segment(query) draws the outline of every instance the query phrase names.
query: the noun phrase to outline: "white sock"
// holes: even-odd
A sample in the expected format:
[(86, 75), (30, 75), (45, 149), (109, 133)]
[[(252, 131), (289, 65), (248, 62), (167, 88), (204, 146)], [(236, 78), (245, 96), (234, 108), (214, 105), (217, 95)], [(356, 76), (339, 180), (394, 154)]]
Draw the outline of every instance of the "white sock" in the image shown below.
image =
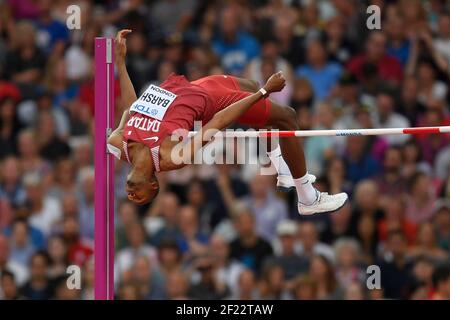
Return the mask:
[(309, 205), (313, 203), (317, 198), (317, 192), (315, 188), (313, 187), (308, 174), (307, 172), (304, 176), (297, 179), (294, 179), (294, 181), (296, 188), (299, 202), (305, 205)]
[(286, 175), (291, 176), (291, 174), (288, 166), (282, 156), (281, 149), (279, 145), (275, 148), (275, 149), (269, 152), (267, 152), (267, 156), (268, 156), (272, 164), (275, 168), (279, 176), (280, 175)]

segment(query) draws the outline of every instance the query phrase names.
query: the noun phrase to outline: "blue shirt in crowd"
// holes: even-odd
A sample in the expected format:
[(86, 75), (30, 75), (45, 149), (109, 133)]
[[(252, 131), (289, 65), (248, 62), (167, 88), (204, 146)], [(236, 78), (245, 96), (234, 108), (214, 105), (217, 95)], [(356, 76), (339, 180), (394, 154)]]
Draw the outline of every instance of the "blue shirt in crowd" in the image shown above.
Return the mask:
[(239, 75), (244, 71), (245, 65), (249, 63), (249, 61), (260, 55), (260, 46), (254, 37), (247, 33), (243, 32), (238, 32), (234, 42), (227, 42), (223, 39), (219, 37), (213, 41), (213, 50), (220, 56), (222, 65), (226, 72)]
[(69, 33), (66, 25), (56, 20), (52, 20), (49, 24), (37, 23), (36, 26), (38, 30), (38, 41), (39, 47), (47, 52), (50, 52), (55, 44), (59, 41), (65, 43), (69, 41)]
[(343, 71), (341, 66), (339, 64), (332, 62), (325, 64), (320, 70), (309, 65), (302, 65), (297, 68), (296, 72), (297, 76), (305, 78), (310, 82), (313, 88), (316, 99), (320, 101), (325, 99), (329, 94), (330, 91), (333, 87), (338, 81)]
[(410, 47), (410, 42), (408, 41), (404, 41), (400, 47), (394, 47), (391, 45), (388, 46), (387, 49), (388, 54), (395, 57), (401, 62), (402, 66), (405, 66), (407, 62), (409, 57)]

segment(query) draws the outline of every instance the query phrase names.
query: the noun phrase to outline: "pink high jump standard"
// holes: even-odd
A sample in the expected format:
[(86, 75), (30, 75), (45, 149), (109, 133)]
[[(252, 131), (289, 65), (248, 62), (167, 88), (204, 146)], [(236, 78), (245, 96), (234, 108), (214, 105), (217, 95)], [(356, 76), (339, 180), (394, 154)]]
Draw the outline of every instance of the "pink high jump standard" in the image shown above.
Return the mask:
[[(107, 38), (95, 38), (95, 191), (95, 299), (102, 300), (114, 300), (114, 157), (107, 152), (106, 141), (114, 126), (114, 62), (113, 39)], [(340, 136), (392, 135), (405, 134), (429, 134), (450, 133), (450, 126), (440, 127), (390, 128), (331, 130), (265, 131), (248, 130), (244, 131), (226, 131), (217, 133), (217, 137), (249, 138), (268, 137), (283, 137)], [(197, 132), (191, 131), (188, 136), (192, 136)]]
[(95, 299), (100, 300), (114, 300), (114, 196), (114, 159), (112, 155), (107, 152), (107, 136), (111, 131), (114, 126), (114, 62), (113, 39), (101, 38), (95, 38), (95, 161), (95, 246), (94, 250), (95, 276)]

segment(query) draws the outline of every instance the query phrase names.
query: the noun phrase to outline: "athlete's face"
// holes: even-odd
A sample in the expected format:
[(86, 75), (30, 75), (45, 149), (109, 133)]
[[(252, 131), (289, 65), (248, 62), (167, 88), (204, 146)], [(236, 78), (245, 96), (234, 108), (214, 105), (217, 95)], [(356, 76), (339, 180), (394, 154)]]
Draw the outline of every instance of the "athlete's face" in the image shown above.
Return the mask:
[(129, 176), (127, 180), (126, 186), (126, 190), (128, 199), (138, 205), (142, 205), (150, 203), (154, 199), (158, 193), (159, 189), (159, 185), (155, 176), (149, 181), (137, 181)]

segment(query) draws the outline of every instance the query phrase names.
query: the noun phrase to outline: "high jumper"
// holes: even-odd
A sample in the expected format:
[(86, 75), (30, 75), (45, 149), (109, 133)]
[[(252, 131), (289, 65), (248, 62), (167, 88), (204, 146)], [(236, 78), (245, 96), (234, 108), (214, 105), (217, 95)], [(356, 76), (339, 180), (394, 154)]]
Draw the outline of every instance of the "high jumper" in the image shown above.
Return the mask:
[[(132, 30), (125, 29), (118, 32), (115, 41), (115, 61), (118, 71), (122, 99), (127, 107), (123, 114), (119, 125), (108, 138), (108, 150), (118, 158), (131, 164), (132, 168), (127, 177), (126, 188), (128, 199), (139, 205), (150, 203), (158, 194), (159, 186), (155, 173), (179, 169), (189, 162), (181, 163), (174, 161), (172, 155), (174, 148), (179, 148), (182, 158), (193, 159), (196, 152), (213, 138), (211, 132), (224, 129), (236, 122), (255, 128), (270, 128), (285, 131), (294, 131), (299, 129), (294, 109), (279, 104), (268, 98), (271, 93), (281, 91), (285, 85), (285, 78), (281, 72), (273, 74), (261, 89), (254, 81), (227, 75), (213, 75), (190, 82), (183, 76), (171, 74), (160, 86), (150, 85), (138, 99), (126, 68), (126, 37)], [(268, 152), (268, 156), (275, 165), (277, 172), (277, 187), (284, 189), (296, 188), (298, 198), (298, 211), (302, 215), (336, 211), (344, 205), (348, 198), (346, 192), (333, 195), (318, 191), (313, 185), (315, 177), (307, 172), (304, 153), (299, 138), (292, 134), (280, 139), (280, 144)], [(201, 121), (203, 126), (197, 133), (191, 136), (182, 136), (174, 141), (172, 135), (181, 131), (188, 132), (194, 127), (194, 121)], [(185, 139), (191, 139), (191, 143), (186, 143)]]

